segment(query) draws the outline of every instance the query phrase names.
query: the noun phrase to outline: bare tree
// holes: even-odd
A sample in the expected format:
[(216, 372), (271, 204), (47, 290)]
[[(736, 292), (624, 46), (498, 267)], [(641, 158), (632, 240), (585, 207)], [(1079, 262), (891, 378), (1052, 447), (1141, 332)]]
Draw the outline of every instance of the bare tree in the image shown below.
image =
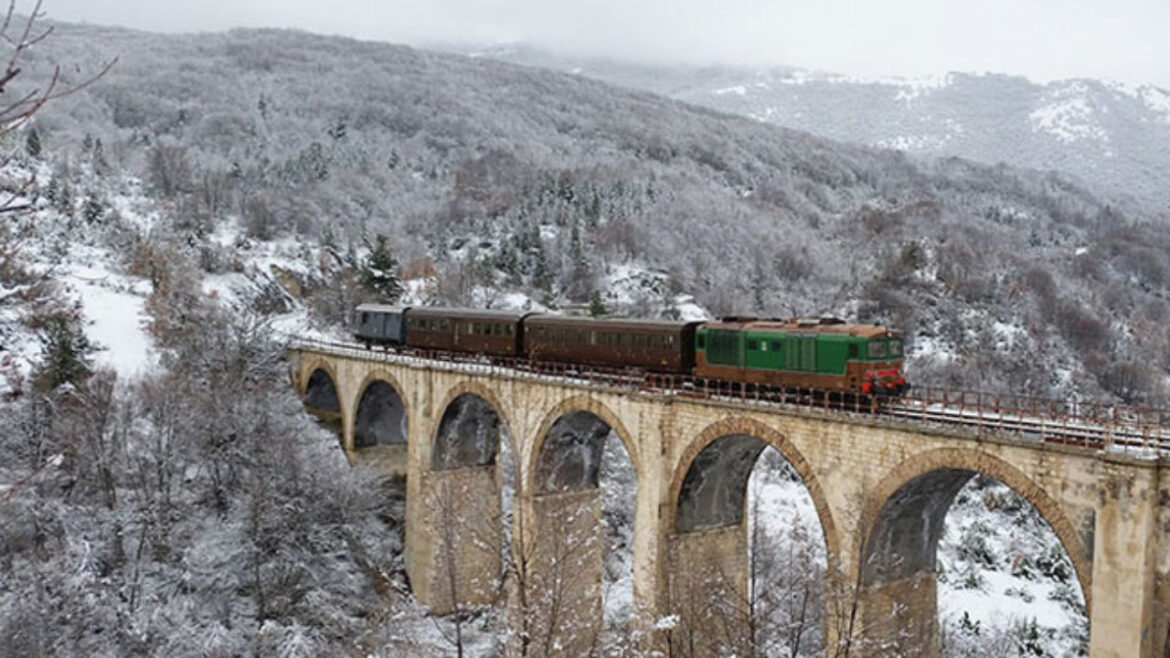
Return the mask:
[[(0, 95), (10, 90), (23, 71), (22, 61), (32, 47), (46, 39), (53, 31), (52, 27), (40, 28), (36, 23), (45, 16), (41, 9), (43, 0), (37, 0), (32, 10), (27, 17), (18, 17), (16, 11), (16, 0), (11, 0), (0, 24), (0, 40), (11, 49), (0, 77)], [(47, 83), (19, 93), (16, 98), (0, 105), (0, 139), (18, 130), (26, 124), (50, 101), (76, 92), (92, 84), (106, 74), (116, 62), (116, 57), (102, 66), (96, 74), (73, 85), (61, 85), (59, 64), (54, 70)], [(21, 200), (24, 194), (35, 182), (35, 176), (29, 175), (18, 188), (0, 199), (0, 213), (15, 212), (27, 209), (29, 204)], [(0, 167), (6, 164), (14, 157), (11, 153), (0, 158)]]

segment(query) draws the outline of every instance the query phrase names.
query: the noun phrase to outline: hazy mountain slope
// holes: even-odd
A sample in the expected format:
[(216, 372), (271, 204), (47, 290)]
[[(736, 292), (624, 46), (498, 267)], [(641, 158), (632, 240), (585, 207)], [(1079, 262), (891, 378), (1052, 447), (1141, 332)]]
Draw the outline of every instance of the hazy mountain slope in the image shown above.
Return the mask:
[(1083, 78), (1038, 84), (1018, 76), (953, 74), (935, 79), (863, 79), (785, 69), (749, 69), (725, 67), (646, 66), (599, 60), (564, 58), (521, 47), (496, 47), (482, 52), (487, 57), (548, 67), (666, 95), (673, 98), (852, 143), (865, 144), (933, 156), (958, 156), (992, 164), (1004, 162), (1015, 166), (1069, 172), (1084, 184), (1124, 203), (1138, 204), (1164, 217), (1170, 216), (1170, 190), (1164, 182), (1170, 177), (1170, 91), (1152, 86), (1133, 87)]
[[(120, 64), (101, 82), (50, 107), (36, 125), (65, 179), (77, 162), (91, 163), (97, 172), (139, 172), (169, 210), (165, 228), (198, 252), (218, 223), (238, 219), (252, 240), (295, 234), (353, 253), (371, 232), (390, 233), (411, 275), (433, 274), (426, 302), (501, 304), (507, 291), (522, 291), (551, 305), (584, 301), (624, 266), (651, 272), (635, 305), (617, 310), (641, 314), (662, 313), (675, 293), (688, 293), (713, 313), (741, 311), (781, 314), (826, 312), (893, 323), (911, 333), (917, 380), (1034, 393), (1075, 390), (1136, 398), (1160, 392), (1170, 351), (1156, 329), (1167, 311), (1167, 235), (1143, 223), (1150, 217), (1118, 210), (1062, 177), (958, 160), (914, 161), (897, 152), (855, 147), (578, 77), (474, 58), (278, 30), (172, 37), (62, 24), (29, 64), (30, 76), (47, 76), (52, 61), (89, 67), (117, 53)], [(343, 318), (345, 303), (331, 303), (333, 322)]]

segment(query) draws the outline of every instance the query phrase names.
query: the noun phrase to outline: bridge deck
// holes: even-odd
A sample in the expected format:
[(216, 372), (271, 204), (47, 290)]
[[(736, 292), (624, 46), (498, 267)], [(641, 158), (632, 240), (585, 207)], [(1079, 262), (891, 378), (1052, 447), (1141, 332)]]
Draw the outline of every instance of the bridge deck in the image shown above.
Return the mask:
[(914, 389), (897, 400), (842, 398), (811, 389), (781, 390), (684, 376), (586, 367), (579, 364), (539, 363), (515, 359), (494, 359), (445, 353), (374, 351), (352, 343), (293, 340), (288, 349), (353, 359), (535, 382), (625, 394), (678, 398), (693, 401), (802, 413), (833, 414), (863, 422), (909, 422), (947, 433), (956, 432), (1062, 450), (1070, 449), (1143, 459), (1170, 459), (1170, 411), (1095, 402), (1070, 401), (940, 389)]

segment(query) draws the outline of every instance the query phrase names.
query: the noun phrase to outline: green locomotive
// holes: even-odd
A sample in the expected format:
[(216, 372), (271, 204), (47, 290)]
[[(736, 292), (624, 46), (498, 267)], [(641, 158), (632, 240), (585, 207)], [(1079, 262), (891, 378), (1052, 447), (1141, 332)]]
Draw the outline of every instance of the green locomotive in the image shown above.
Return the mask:
[(805, 318), (789, 321), (729, 317), (699, 325), (695, 338), (695, 374), (700, 377), (784, 387), (798, 387), (869, 394), (898, 395), (908, 387), (902, 372), (903, 344), (901, 335), (883, 326), (849, 324), (835, 318)]

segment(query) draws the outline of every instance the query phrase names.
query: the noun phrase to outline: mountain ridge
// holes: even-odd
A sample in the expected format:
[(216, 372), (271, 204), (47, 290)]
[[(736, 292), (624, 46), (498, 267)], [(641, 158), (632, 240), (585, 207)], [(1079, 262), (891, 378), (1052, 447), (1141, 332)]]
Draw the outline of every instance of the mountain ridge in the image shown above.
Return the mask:
[(678, 99), (847, 142), (900, 150), (933, 157), (959, 156), (994, 165), (1000, 162), (1043, 171), (1056, 170), (1075, 176), (1079, 182), (1117, 200), (1166, 217), (1170, 211), (1170, 194), (1163, 182), (1170, 174), (1170, 91), (1155, 85), (1132, 85), (1114, 81), (1078, 78), (1038, 82), (1013, 74), (951, 72), (943, 75), (917, 78), (847, 76), (782, 67), (658, 66), (599, 59), (563, 57), (536, 49), (514, 45), (475, 50), (478, 56), (560, 70), (636, 88), (644, 88)]

